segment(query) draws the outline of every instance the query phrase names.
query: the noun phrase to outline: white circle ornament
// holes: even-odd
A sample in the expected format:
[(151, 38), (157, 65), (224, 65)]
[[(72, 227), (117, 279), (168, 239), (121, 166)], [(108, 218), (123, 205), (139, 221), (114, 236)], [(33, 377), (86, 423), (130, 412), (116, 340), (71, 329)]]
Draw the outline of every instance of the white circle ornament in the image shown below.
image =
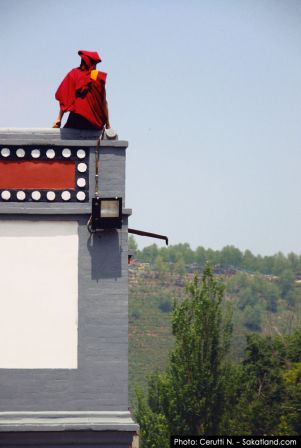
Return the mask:
[(86, 183), (86, 180), (83, 178), (79, 178), (78, 177), (77, 182), (78, 187), (83, 188), (81, 187), (85, 187)]
[(40, 200), (41, 196), (41, 193), (38, 191), (33, 191), (31, 195), (33, 200), (37, 201)]
[(109, 129), (105, 129), (105, 134), (108, 139), (115, 139), (117, 136), (117, 134), (115, 130), (111, 128), (107, 128)]
[(76, 195), (78, 200), (80, 201), (84, 201), (86, 197), (86, 194), (83, 192), (81, 191), (76, 194), (78, 195)]
[(31, 156), (36, 159), (40, 157), (40, 150), (38, 149), (33, 149), (31, 152)]
[(47, 158), (52, 159), (55, 157), (55, 151), (52, 149), (48, 149), (46, 152), (46, 154)]
[(68, 191), (63, 191), (61, 195), (62, 199), (65, 201), (66, 201), (70, 200), (71, 196), (71, 193)]
[(10, 149), (8, 148), (2, 148), (1, 151), (1, 155), (4, 157), (9, 157), (10, 155)]
[(81, 149), (80, 148), (77, 152), (77, 157), (80, 159), (82, 159), (86, 157), (86, 153), (85, 150)]
[(11, 196), (11, 194), (8, 190), (4, 190), (3, 192), (2, 190), (1, 196), (3, 200), (9, 200)]
[(48, 191), (46, 197), (47, 195), (47, 199), (50, 201), (53, 201), (54, 200), (56, 196), (55, 192), (51, 191)]
[(18, 191), (16, 195), (18, 200), (22, 201), (25, 200), (26, 196), (26, 193), (23, 191)]
[(71, 156), (71, 150), (68, 148), (64, 148), (62, 152), (63, 157), (68, 158)]
[(17, 157), (22, 158), (25, 156), (25, 150), (22, 148), (18, 148), (20, 149), (17, 149), (16, 153)]
[(78, 171), (82, 173), (86, 172), (87, 170), (87, 164), (83, 163), (79, 163), (77, 167)]

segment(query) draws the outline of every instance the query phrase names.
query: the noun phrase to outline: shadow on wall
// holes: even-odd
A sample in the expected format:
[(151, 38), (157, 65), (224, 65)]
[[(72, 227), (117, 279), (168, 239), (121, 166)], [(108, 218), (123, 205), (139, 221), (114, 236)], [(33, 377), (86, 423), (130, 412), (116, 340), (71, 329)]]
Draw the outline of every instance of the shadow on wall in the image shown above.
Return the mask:
[(87, 242), (88, 249), (91, 257), (91, 271), (92, 279), (97, 281), (102, 279), (115, 278), (121, 277), (121, 247), (119, 239), (119, 234), (117, 230), (107, 230), (105, 231), (91, 234)]

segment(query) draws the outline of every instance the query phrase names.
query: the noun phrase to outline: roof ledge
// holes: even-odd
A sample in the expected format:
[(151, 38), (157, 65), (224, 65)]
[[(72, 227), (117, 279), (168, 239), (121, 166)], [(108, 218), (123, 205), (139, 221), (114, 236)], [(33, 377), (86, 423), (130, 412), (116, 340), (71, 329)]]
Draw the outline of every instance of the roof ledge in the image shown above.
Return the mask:
[[(41, 144), (45, 143), (62, 144), (67, 140), (71, 143), (70, 141), (76, 141), (80, 140), (84, 146), (94, 146), (100, 135), (100, 130), (86, 130), (63, 128), (59, 129), (47, 128), (0, 128), (0, 144), (10, 143), (11, 144), (16, 144), (25, 143), (32, 144), (37, 143)], [(123, 140), (113, 139), (111, 140), (105, 139), (101, 141), (101, 146), (112, 147), (122, 147), (124, 148), (128, 146), (128, 142)]]

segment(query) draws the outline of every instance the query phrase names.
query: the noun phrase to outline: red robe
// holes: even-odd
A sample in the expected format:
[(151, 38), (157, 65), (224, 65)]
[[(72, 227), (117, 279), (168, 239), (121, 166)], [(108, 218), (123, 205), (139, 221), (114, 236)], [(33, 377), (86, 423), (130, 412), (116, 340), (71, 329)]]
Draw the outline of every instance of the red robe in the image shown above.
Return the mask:
[(66, 76), (60, 85), (54, 97), (60, 102), (60, 107), (63, 112), (70, 111), (82, 116), (90, 122), (94, 126), (99, 129), (101, 129), (107, 121), (108, 117), (107, 117), (106, 94), (105, 85), (107, 74), (98, 70), (96, 79), (91, 75), (96, 74), (96, 71), (84, 70), (78, 67), (71, 70)]

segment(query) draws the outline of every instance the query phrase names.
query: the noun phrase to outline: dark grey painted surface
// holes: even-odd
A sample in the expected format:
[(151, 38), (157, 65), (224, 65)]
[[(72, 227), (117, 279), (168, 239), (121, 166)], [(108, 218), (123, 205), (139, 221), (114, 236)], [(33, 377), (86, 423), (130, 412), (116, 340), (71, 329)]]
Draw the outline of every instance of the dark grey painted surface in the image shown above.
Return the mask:
[(128, 448), (131, 446), (134, 434), (133, 432), (121, 432), (105, 431), (101, 433), (97, 432), (81, 432), (70, 431), (66, 432), (62, 432), (42, 433), (38, 432), (34, 433), (20, 433), (0, 434), (0, 448), (29, 447), (66, 448), (72, 447), (85, 448), (95, 447), (108, 448)]
[[(86, 225), (91, 212), (87, 204), (46, 204), (8, 204), (0, 203), (0, 219), (24, 220), (78, 220), (79, 242), (79, 294), (78, 309), (79, 313), (78, 334), (78, 369), (0, 369), (0, 441), (5, 439), (3, 431), (9, 431), (10, 425), (9, 421), (15, 419), (18, 412), (77, 412), (82, 413), (94, 411), (108, 412), (116, 410), (131, 419), (125, 425), (117, 419), (116, 425), (121, 431), (133, 431), (136, 427), (128, 414), (128, 275), (127, 216), (123, 215), (123, 225), (121, 230), (103, 232), (91, 235)], [(100, 190), (103, 196), (122, 196), (125, 206), (125, 154), (126, 142), (110, 141), (100, 150)], [(0, 130), (0, 143), (15, 144), (17, 133), (19, 142), (23, 144), (42, 141), (50, 147), (56, 142), (61, 145), (62, 141), (53, 130), (22, 133)], [(94, 194), (95, 147), (91, 146), (91, 139), (88, 145), (90, 153), (90, 202)], [(83, 141), (70, 140), (66, 146), (82, 146)], [(99, 430), (111, 429), (109, 417)], [(58, 423), (59, 429), (64, 430), (69, 426), (65, 423)], [(33, 424), (29, 431), (38, 430), (38, 425)], [(20, 418), (20, 430), (25, 421)], [(93, 427), (93, 416), (91, 422)], [(124, 211), (129, 214), (129, 210)]]

